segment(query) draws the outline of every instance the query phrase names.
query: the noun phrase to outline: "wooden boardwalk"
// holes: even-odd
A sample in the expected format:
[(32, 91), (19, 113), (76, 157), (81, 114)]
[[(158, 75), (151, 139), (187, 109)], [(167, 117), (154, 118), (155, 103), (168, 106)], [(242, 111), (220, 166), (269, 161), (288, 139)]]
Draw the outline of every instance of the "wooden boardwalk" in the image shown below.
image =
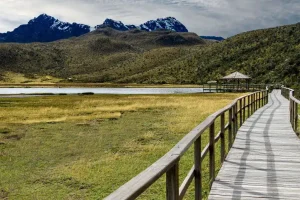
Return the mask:
[(211, 200), (224, 200), (229, 199), (233, 200), (244, 199), (248, 200), (253, 199), (275, 199), (300, 200), (300, 141), (293, 130), (289, 121), (289, 102), (280, 94), (280, 90), (274, 90), (270, 96), (269, 103), (251, 116), (242, 126), (237, 133), (235, 141), (221, 169), (212, 186), (209, 198)]

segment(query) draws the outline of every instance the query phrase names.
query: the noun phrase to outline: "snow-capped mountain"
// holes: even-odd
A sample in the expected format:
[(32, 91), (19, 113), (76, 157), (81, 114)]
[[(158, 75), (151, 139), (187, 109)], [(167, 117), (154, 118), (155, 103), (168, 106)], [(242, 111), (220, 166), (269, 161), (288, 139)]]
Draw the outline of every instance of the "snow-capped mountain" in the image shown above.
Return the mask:
[(21, 43), (36, 42), (49, 42), (61, 39), (69, 38), (75, 36), (79, 36), (84, 34), (90, 32), (91, 28), (90, 26), (81, 24), (63, 22), (48, 15), (43, 14), (31, 20), (26, 24), (20, 26), (11, 32), (0, 34), (0, 42), (17, 42)]
[(187, 28), (179, 21), (173, 17), (161, 18), (154, 20), (147, 21), (147, 22), (138, 26), (134, 25), (126, 25), (120, 21), (116, 21), (112, 19), (106, 19), (103, 24), (93, 27), (87, 25), (74, 23), (63, 22), (57, 19), (46, 14), (43, 14), (31, 20), (26, 24), (20, 26), (11, 32), (4, 33), (0, 33), (0, 42), (16, 42), (20, 43), (39, 42), (50, 42), (62, 39), (66, 39), (72, 37), (77, 37), (99, 28), (109, 27), (121, 31), (126, 31), (134, 29), (139, 29), (145, 31), (153, 31), (163, 29), (179, 32), (188, 32)]
[(101, 28), (110, 27), (117, 30), (122, 31), (127, 31), (129, 30), (138, 28), (137, 26), (133, 25), (124, 25), (121, 21), (117, 21), (112, 19), (106, 19), (103, 24), (99, 25), (96, 26), (95, 29)]
[(187, 28), (179, 21), (176, 18), (172, 17), (169, 17), (165, 18), (159, 18), (156, 20), (152, 20), (148, 21), (145, 23), (138, 26), (132, 25), (124, 25), (124, 23), (123, 22), (110, 19), (106, 19), (103, 24), (99, 25), (94, 28), (100, 28), (108, 27), (121, 31), (127, 31), (133, 29), (138, 29), (150, 32), (151, 31), (153, 31), (161, 29), (169, 30), (177, 32), (188, 32)]
[(151, 20), (141, 25), (140, 24), (140, 29), (143, 30), (150, 31), (154, 31), (159, 29), (163, 29), (170, 30), (177, 32), (188, 32), (187, 28), (179, 21), (176, 18), (172, 17), (168, 17), (166, 18), (159, 18), (156, 20)]

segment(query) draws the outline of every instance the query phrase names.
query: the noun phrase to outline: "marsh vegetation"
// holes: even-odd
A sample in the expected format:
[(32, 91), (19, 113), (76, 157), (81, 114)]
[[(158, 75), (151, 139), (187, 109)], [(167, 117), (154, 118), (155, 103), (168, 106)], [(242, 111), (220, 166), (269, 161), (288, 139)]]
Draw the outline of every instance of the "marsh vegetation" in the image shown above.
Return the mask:
[[(226, 105), (242, 94), (196, 94), (180, 95), (117, 95), (71, 96), (60, 96), (0, 99), (1, 112), (0, 117), (1, 121), (0, 128), (0, 198), (19, 199), (101, 199), (109, 194), (150, 165), (167, 152), (186, 134), (209, 115)], [(164, 177), (159, 182), (148, 189), (141, 199), (164, 199), (164, 194), (161, 190), (164, 186)], [(192, 154), (187, 153), (180, 163), (180, 171), (182, 179), (186, 174), (192, 165)], [(208, 191), (208, 185), (204, 183), (204, 196)], [(203, 162), (203, 168), (207, 167), (207, 163)], [(202, 139), (205, 144), (208, 140)]]

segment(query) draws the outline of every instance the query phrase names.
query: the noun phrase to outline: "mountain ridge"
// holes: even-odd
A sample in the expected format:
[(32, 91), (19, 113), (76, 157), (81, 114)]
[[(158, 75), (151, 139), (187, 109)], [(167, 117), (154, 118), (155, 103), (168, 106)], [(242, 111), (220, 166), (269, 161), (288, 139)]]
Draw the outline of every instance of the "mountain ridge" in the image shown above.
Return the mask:
[(225, 38), (218, 36), (199, 36), (204, 39), (217, 41), (221, 41), (225, 40)]
[(90, 32), (90, 26), (82, 24), (63, 22), (57, 19), (46, 14), (42, 14), (37, 17), (31, 20), (26, 24), (21, 25), (15, 29), (11, 32), (4, 33), (0, 33), (0, 42), (16, 42), (20, 43), (41, 42), (51, 42), (56, 40), (65, 39), (72, 37), (77, 37)]
[(136, 29), (125, 31), (118, 31), (108, 27), (95, 30), (80, 37), (48, 43), (13, 44), (8, 43), (0, 44), (0, 77), (5, 82), (11, 82), (5, 76), (6, 72), (20, 73), (32, 78), (36, 75), (50, 76), (58, 78), (62, 81), (105, 83), (133, 83), (156, 84), (166, 83), (171, 84), (186, 84), (205, 83), (211, 80), (217, 80), (233, 72), (238, 71), (253, 78), (251, 83), (277, 83), (291, 86), (300, 84), (300, 23), (273, 28), (250, 31), (233, 36), (221, 42), (210, 42), (202, 39), (195, 33), (181, 33), (165, 30), (148, 32)]
[(77, 37), (83, 35), (92, 31), (99, 28), (103, 28), (108, 27), (121, 31), (127, 31), (131, 30), (136, 29), (149, 32), (158, 30), (162, 29), (166, 30), (170, 30), (176, 32), (188, 32), (187, 28), (179, 21), (173, 17), (159, 18), (156, 20), (150, 20), (138, 26), (134, 25), (126, 25), (122, 22), (107, 18), (102, 24), (92, 27), (88, 25), (75, 23), (70, 23), (61, 21), (53, 17), (46, 14), (42, 14), (37, 17), (31, 20), (26, 24), (21, 25), (12, 31), (5, 33), (0, 33), (0, 42), (15, 42), (20, 43), (43, 42), (51, 42), (62, 39), (67, 39), (71, 37)]

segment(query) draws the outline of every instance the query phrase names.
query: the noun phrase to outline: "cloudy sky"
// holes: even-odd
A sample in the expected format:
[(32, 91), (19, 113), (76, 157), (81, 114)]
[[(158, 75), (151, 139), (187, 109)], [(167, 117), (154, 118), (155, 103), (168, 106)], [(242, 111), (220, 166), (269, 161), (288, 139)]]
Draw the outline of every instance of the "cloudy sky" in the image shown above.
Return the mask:
[(11, 31), (21, 24), (26, 23), (31, 19), (42, 13), (46, 13), (63, 21), (83, 23), (93, 26), (100, 24), (107, 18), (123, 21), (126, 24), (134, 24), (138, 25), (152, 19), (170, 16), (175, 17), (188, 27), (191, 32), (195, 32), (200, 35), (214, 35), (228, 37), (244, 31), (300, 22), (300, 0), (25, 0), (0, 0), (0, 32), (4, 32)]

